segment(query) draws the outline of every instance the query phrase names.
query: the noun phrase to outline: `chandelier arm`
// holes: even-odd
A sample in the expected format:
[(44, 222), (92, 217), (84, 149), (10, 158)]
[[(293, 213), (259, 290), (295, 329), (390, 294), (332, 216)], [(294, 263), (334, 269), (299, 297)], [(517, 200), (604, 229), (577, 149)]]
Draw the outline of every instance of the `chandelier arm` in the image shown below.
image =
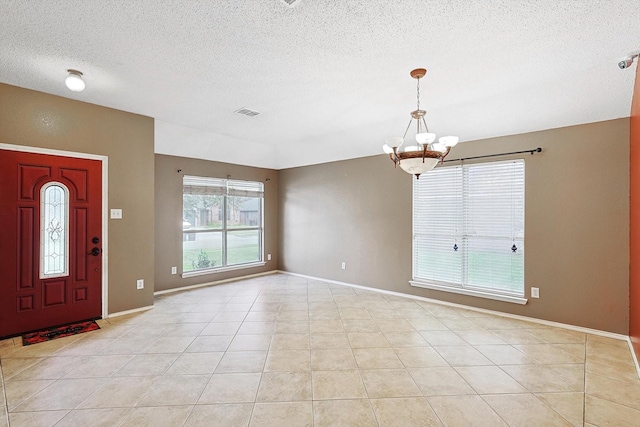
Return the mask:
[(422, 118), (421, 118), (425, 128), (426, 132), (429, 132), (429, 129), (425, 119), (423, 115)]
[(391, 159), (394, 164), (394, 167), (397, 167), (397, 158), (394, 158), (394, 154), (393, 153), (389, 153), (389, 155), (390, 161)]
[(393, 147), (393, 153), (391, 153), (389, 154), (390, 158), (394, 163), (394, 168), (397, 168), (398, 162), (399, 164), (399, 159), (397, 151), (397, 147)]
[(403, 135), (403, 139), (405, 138), (408, 131), (411, 125), (411, 123), (413, 119), (410, 119), (410, 120), (405, 131)]
[(446, 152), (442, 154), (440, 161), (440, 164), (443, 164), (444, 162), (445, 157), (448, 155), (451, 150), (451, 147), (447, 147), (447, 148)]

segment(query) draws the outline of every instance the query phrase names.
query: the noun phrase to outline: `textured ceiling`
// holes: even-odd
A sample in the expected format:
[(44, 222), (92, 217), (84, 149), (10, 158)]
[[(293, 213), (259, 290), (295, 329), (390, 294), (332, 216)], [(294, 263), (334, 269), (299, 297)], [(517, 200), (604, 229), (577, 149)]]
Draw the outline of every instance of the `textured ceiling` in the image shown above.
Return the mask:
[[(150, 116), (156, 118), (156, 152), (278, 169), (381, 153), (384, 138), (402, 133), (415, 106), (415, 81), (408, 76), (411, 68), (424, 67), (430, 70), (420, 86), (430, 129), (440, 135), (453, 134), (467, 141), (629, 116), (635, 69), (619, 70), (617, 60), (640, 49), (640, 7), (637, 0), (501, 0), (472, 1), (300, 0), (291, 8), (281, 0), (183, 0), (19, 1), (0, 1), (0, 82)], [(82, 94), (68, 91), (63, 83), (68, 67), (84, 71), (87, 88)], [(262, 113), (250, 118), (233, 112), (243, 106)]]

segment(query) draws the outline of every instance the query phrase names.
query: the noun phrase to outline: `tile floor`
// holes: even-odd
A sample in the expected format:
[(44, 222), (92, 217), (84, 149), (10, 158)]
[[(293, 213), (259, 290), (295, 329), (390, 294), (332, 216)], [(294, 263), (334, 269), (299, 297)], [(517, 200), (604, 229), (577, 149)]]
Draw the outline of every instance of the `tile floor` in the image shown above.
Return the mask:
[(0, 341), (0, 427), (41, 426), (297, 426), (608, 426), (640, 426), (640, 383), (626, 342), (460, 309), (279, 274), (156, 297), (155, 310), (101, 321), (102, 330), (21, 348), (18, 340)]

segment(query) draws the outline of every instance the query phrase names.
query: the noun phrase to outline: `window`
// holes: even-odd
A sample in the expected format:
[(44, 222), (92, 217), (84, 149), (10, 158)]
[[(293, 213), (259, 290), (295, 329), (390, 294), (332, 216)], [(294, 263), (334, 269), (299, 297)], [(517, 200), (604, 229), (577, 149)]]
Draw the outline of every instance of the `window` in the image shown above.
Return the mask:
[(263, 201), (264, 187), (262, 182), (243, 181), (191, 176), (183, 176), (183, 273), (185, 273), (246, 266), (263, 261)]
[(69, 235), (68, 231), (69, 213), (69, 192), (66, 186), (57, 182), (51, 182), (43, 186), (40, 193), (40, 279), (68, 276), (68, 269)]
[(489, 297), (503, 295), (494, 299), (523, 303), (524, 289), (524, 160), (487, 163), (438, 168), (413, 181), (413, 285)]

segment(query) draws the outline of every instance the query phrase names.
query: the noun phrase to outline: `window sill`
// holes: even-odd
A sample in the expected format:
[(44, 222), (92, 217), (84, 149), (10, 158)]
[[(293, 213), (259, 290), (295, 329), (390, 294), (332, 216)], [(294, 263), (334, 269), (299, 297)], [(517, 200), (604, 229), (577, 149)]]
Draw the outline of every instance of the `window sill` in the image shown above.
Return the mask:
[(446, 292), (459, 294), (483, 298), (524, 305), (528, 303), (528, 299), (521, 297), (474, 290), (455, 287), (425, 282), (409, 281), (411, 286)]
[(260, 262), (256, 262), (224, 267), (199, 270), (181, 273), (181, 277), (184, 278), (194, 277), (219, 273), (245, 269), (250, 268), (265, 266), (267, 262), (261, 261)]

